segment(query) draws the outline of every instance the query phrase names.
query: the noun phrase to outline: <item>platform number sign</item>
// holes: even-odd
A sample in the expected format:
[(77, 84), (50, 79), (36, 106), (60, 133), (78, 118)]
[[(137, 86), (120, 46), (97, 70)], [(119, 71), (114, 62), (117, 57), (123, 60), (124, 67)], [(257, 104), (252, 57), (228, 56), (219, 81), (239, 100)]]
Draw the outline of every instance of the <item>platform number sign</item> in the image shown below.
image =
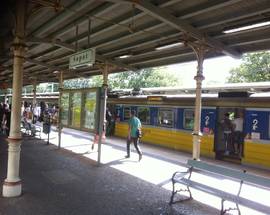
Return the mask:
[(216, 114), (216, 111), (212, 109), (203, 109), (202, 112), (202, 117), (201, 128), (204, 134), (213, 134), (214, 130)]
[(210, 116), (206, 115), (208, 116), (205, 116), (205, 126), (207, 127), (209, 124)]
[(264, 139), (269, 139), (269, 133), (268, 135), (269, 129), (269, 113), (265, 111), (249, 110), (247, 111), (246, 112), (245, 123), (245, 127), (244, 132), (246, 133), (246, 137), (248, 137), (255, 140)]
[(259, 120), (255, 118), (254, 120), (253, 118), (252, 125), (252, 130), (255, 131), (257, 130), (259, 121), (257, 121)]

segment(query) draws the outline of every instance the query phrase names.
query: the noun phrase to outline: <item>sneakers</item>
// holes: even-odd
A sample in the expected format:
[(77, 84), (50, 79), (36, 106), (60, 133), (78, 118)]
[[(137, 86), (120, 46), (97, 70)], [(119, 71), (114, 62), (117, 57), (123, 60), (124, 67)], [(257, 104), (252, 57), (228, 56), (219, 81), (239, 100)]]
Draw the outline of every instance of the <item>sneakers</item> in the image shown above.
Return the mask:
[[(142, 154), (140, 154), (139, 156), (139, 160), (140, 162), (142, 158)], [(130, 155), (126, 155), (125, 158), (130, 158)]]

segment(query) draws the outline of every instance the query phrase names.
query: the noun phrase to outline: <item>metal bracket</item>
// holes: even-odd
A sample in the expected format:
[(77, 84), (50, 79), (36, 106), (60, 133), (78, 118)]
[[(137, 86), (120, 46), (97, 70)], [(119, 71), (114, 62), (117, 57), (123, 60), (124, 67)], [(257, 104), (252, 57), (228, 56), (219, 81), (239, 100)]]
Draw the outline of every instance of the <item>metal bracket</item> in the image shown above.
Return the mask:
[[(173, 189), (172, 192), (169, 204), (171, 205), (178, 202), (181, 202), (193, 199), (189, 186), (186, 186), (186, 189), (176, 189), (175, 187), (176, 183), (180, 183), (181, 185), (180, 179), (181, 181), (181, 178), (185, 177), (186, 174), (189, 174), (188, 179), (192, 178), (191, 177), (192, 172), (193, 168), (194, 167), (190, 167), (186, 172), (175, 172), (173, 175), (171, 180), (172, 180)], [(189, 197), (175, 201), (174, 202), (174, 197), (179, 191), (179, 193), (182, 192), (187, 192), (189, 193)], [(175, 179), (175, 178), (179, 173), (183, 175), (182, 176), (179, 180)]]

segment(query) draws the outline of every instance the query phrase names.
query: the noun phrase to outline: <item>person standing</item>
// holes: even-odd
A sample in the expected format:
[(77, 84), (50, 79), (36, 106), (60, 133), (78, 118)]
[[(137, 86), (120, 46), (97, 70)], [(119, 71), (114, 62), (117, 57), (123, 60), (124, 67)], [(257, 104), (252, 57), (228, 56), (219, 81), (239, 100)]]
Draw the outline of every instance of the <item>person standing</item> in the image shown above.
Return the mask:
[(229, 117), (230, 115), (229, 113), (225, 113), (224, 115), (224, 119), (221, 121), (221, 125), (223, 130), (223, 138), (225, 146), (225, 155), (229, 155), (230, 151), (230, 150), (232, 147), (232, 140), (233, 130), (233, 126), (232, 122)]
[(35, 124), (39, 118), (40, 114), (40, 108), (36, 105), (38, 104), (35, 104), (33, 110), (33, 124)]
[(243, 113), (241, 112), (240, 111), (236, 117), (233, 122), (234, 126), (234, 152), (240, 156), (242, 156), (243, 146), (244, 141), (243, 124)]
[(128, 129), (127, 146), (127, 155), (124, 157), (129, 158), (130, 156), (130, 145), (132, 141), (133, 141), (135, 148), (136, 149), (139, 156), (139, 162), (142, 158), (142, 152), (139, 146), (139, 140), (141, 133), (141, 123), (140, 119), (136, 117), (136, 111), (132, 110), (130, 113), (130, 118), (128, 122), (129, 127)]
[(4, 112), (3, 123), (4, 127), (3, 125), (5, 131), (4, 131), (7, 136), (9, 136), (10, 129), (11, 117), (11, 105), (5, 104), (4, 105)]
[(4, 132), (3, 131), (3, 127), (4, 123), (3, 125), (4, 111), (4, 106), (2, 102), (0, 104), (0, 133)]

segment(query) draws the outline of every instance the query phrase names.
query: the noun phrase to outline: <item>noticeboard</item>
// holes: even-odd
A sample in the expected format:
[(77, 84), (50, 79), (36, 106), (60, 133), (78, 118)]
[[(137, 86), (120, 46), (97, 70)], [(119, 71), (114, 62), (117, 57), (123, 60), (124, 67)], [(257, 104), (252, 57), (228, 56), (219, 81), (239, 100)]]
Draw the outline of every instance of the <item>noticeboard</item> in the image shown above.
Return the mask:
[(61, 126), (67, 127), (79, 130), (89, 131), (93, 131), (97, 130), (97, 126), (99, 113), (100, 93), (100, 88), (85, 88), (81, 89), (65, 89), (61, 91), (61, 95), (60, 102), (61, 100), (60, 108), (60, 112)]

